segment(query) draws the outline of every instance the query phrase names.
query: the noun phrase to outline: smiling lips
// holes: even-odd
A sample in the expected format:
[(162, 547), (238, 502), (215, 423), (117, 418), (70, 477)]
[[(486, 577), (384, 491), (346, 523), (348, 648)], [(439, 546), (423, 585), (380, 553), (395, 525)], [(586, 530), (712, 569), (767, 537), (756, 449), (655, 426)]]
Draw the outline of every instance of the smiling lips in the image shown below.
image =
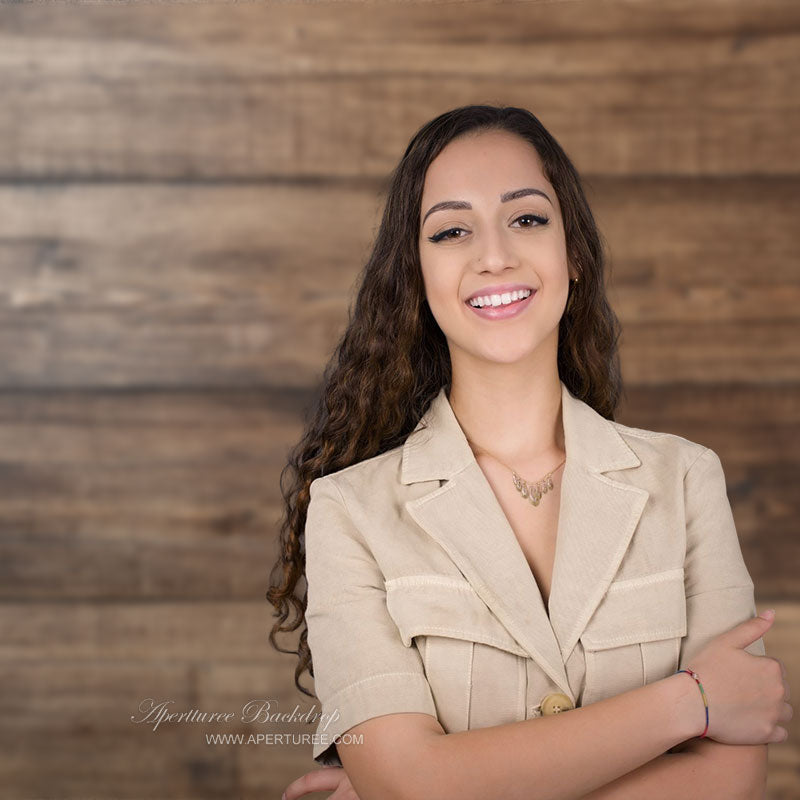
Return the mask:
[(490, 306), (497, 307), (501, 305), (507, 305), (524, 298), (531, 294), (531, 289), (508, 291), (500, 293), (493, 293), (470, 298), (467, 302), (474, 307), (483, 307)]
[(528, 288), (499, 293), (479, 295), (466, 301), (466, 305), (479, 316), (486, 319), (505, 319), (516, 316), (530, 305), (536, 292)]

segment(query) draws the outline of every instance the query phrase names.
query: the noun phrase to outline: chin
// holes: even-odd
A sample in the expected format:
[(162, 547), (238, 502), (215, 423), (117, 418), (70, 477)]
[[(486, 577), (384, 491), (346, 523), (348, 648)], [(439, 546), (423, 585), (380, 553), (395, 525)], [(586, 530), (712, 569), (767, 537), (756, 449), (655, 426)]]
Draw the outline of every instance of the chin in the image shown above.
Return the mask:
[(498, 364), (514, 364), (523, 362), (534, 354), (536, 347), (532, 345), (529, 347), (515, 347), (511, 349), (507, 347), (503, 348), (493, 348), (490, 350), (480, 350), (474, 354), (482, 360)]

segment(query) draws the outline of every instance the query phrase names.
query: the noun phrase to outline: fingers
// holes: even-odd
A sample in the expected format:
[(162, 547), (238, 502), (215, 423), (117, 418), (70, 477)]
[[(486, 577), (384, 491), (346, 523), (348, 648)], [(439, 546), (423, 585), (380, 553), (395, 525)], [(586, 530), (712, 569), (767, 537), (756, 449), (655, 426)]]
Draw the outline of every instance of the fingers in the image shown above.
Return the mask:
[(790, 689), (787, 678), (787, 672), (786, 668), (784, 664), (780, 659), (776, 659), (780, 666), (783, 679), (784, 691), (784, 699), (788, 701), (790, 697)]
[(784, 689), (784, 693), (783, 698), (787, 702), (790, 698), (790, 689), (789, 684), (787, 678), (787, 671), (785, 665), (781, 659), (773, 658), (779, 664), (781, 672)]
[(772, 734), (766, 743), (779, 743), (785, 741), (788, 737), (788, 731), (784, 728), (780, 726), (776, 726)]
[(337, 789), (340, 783), (346, 776), (345, 769), (338, 767), (325, 767), (307, 773), (294, 780), (286, 789), (282, 800), (296, 800), (301, 797), (312, 792), (333, 791)]

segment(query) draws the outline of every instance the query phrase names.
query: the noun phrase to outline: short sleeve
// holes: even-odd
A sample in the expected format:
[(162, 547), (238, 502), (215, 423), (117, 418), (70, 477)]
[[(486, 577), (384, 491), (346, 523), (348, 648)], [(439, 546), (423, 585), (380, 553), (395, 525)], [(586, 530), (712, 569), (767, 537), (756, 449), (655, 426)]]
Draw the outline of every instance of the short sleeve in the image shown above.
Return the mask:
[[(723, 469), (719, 458), (713, 450), (706, 448), (689, 468), (684, 479), (686, 522), (686, 551), (684, 569), (687, 617), (687, 634), (682, 641), (679, 668), (691, 667), (694, 656), (714, 637), (755, 616), (754, 585), (744, 561), (727, 492)], [(753, 655), (766, 655), (762, 637), (744, 648)]]
[(353, 522), (337, 484), (328, 476), (312, 481), (305, 530), (305, 564), (307, 587), (307, 639), (312, 658), (315, 694), (321, 706), (321, 715), (314, 740), (313, 759), (323, 766), (342, 766), (333, 740), (352, 727), (370, 718), (397, 712), (421, 712), (436, 716), (435, 706), (418, 648), (404, 646), (399, 630), (387, 610), (384, 577), (365, 539)]

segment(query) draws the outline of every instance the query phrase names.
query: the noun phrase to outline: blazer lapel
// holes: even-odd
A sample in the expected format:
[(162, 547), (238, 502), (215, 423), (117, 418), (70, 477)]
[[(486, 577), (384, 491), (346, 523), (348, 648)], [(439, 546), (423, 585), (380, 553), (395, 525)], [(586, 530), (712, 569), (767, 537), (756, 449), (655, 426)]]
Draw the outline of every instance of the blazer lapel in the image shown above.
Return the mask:
[(514, 532), (481, 469), (442, 389), (403, 446), (401, 481), (406, 484), (424, 481), (444, 481), (433, 491), (404, 504), (409, 514), (449, 555), (471, 585), (519, 644), (562, 691), (572, 696), (564, 665), (619, 567), (649, 495), (645, 489), (614, 479), (604, 473), (638, 466), (640, 461), (611, 423), (569, 392), (562, 380), (562, 416), (565, 434), (566, 463), (563, 472), (555, 559), (548, 610)]

